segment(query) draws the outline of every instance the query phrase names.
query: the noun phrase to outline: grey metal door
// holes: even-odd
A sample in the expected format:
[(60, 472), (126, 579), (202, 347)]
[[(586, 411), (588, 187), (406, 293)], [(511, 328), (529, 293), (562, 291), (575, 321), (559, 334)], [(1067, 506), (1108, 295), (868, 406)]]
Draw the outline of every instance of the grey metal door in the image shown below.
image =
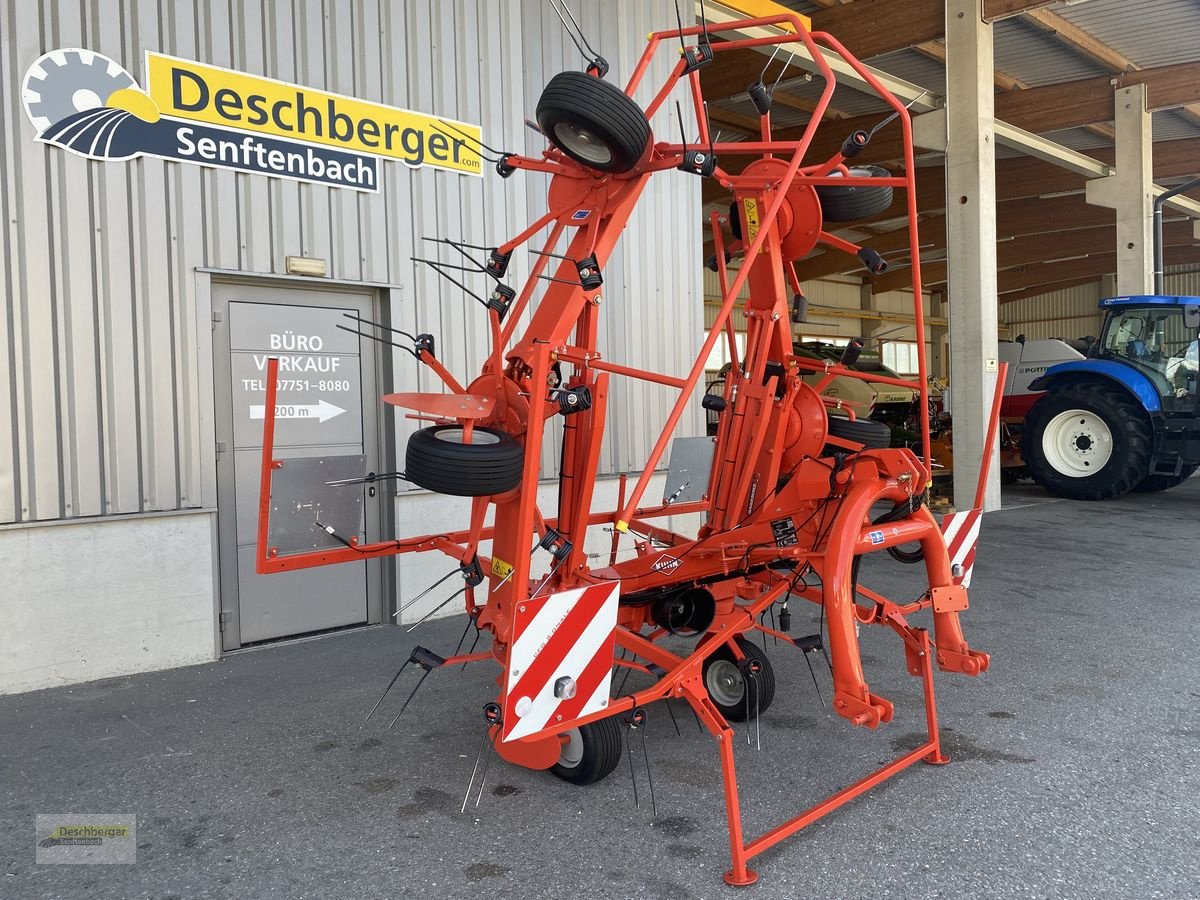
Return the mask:
[[(380, 620), (381, 598), (380, 562), (371, 560), (262, 576), (254, 572), (266, 365), (269, 356), (279, 356), (275, 441), (275, 458), (364, 456), (367, 470), (379, 471), (375, 345), (336, 326), (356, 327), (346, 314), (373, 318), (375, 297), (372, 292), (247, 282), (213, 283), (215, 377), (222, 638), (226, 651), (251, 643)], [(372, 541), (379, 536), (380, 499), (372, 486), (364, 499), (359, 539)]]

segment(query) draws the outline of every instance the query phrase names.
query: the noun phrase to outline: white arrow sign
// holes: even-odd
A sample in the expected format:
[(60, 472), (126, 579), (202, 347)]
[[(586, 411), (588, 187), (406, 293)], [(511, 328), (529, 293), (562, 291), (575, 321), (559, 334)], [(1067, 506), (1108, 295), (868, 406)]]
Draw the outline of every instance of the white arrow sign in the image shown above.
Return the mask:
[[(322, 423), (347, 411), (322, 399), (315, 404), (277, 404), (275, 418), (280, 419), (316, 419)], [(265, 405), (250, 405), (249, 410), (251, 420), (260, 420), (264, 418)]]

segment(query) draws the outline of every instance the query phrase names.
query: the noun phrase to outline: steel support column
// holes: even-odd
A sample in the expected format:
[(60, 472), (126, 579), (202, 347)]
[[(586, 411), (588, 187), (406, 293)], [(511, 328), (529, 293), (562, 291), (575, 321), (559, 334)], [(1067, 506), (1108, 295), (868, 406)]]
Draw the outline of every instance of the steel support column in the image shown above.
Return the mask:
[(1116, 89), (1114, 97), (1116, 134), (1115, 145), (1115, 174), (1086, 183), (1086, 198), (1089, 203), (1116, 209), (1117, 293), (1124, 295), (1152, 293), (1153, 287), (1153, 241), (1152, 228), (1155, 187), (1153, 181), (1151, 116), (1146, 107), (1146, 84), (1137, 84)]
[[(950, 325), (950, 372), (952, 413), (954, 421), (954, 501), (959, 509), (971, 509), (982, 460), (995, 378), (998, 325), (996, 238), (994, 92), (992, 27), (983, 17), (983, 0), (947, 0), (946, 9), (948, 147), (946, 159), (948, 298)], [(995, 457), (990, 466), (984, 509), (996, 509), (1000, 506), (999, 463)], [(999, 455), (996, 447), (987, 451)]]

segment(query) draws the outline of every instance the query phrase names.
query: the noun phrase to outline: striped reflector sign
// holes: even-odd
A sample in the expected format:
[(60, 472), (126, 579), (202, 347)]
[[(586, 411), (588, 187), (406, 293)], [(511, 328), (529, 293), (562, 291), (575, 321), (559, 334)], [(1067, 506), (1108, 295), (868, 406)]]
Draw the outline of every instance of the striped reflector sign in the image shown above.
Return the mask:
[(954, 575), (953, 582), (969, 589), (976, 555), (976, 546), (980, 531), (982, 512), (981, 508), (964, 512), (949, 513), (943, 516), (941, 526), (951, 563), (951, 567), (961, 566), (962, 575)]
[(574, 719), (605, 709), (609, 699), (618, 609), (619, 582), (610, 582), (519, 601), (513, 615), (513, 635), (509, 653), (501, 735), (503, 741), (525, 738), (550, 728), (555, 733), (570, 727)]

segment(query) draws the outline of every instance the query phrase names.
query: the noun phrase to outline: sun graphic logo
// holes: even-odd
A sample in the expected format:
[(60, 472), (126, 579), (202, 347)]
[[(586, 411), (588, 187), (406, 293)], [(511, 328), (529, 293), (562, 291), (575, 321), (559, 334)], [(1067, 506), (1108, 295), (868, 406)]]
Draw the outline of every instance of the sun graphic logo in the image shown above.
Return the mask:
[(57, 49), (42, 55), (30, 66), (23, 83), (22, 98), (27, 115), (37, 131), (37, 139), (92, 159), (109, 160), (129, 159), (145, 151), (160, 116), (159, 108), (122, 66), (103, 55), (84, 49)]

